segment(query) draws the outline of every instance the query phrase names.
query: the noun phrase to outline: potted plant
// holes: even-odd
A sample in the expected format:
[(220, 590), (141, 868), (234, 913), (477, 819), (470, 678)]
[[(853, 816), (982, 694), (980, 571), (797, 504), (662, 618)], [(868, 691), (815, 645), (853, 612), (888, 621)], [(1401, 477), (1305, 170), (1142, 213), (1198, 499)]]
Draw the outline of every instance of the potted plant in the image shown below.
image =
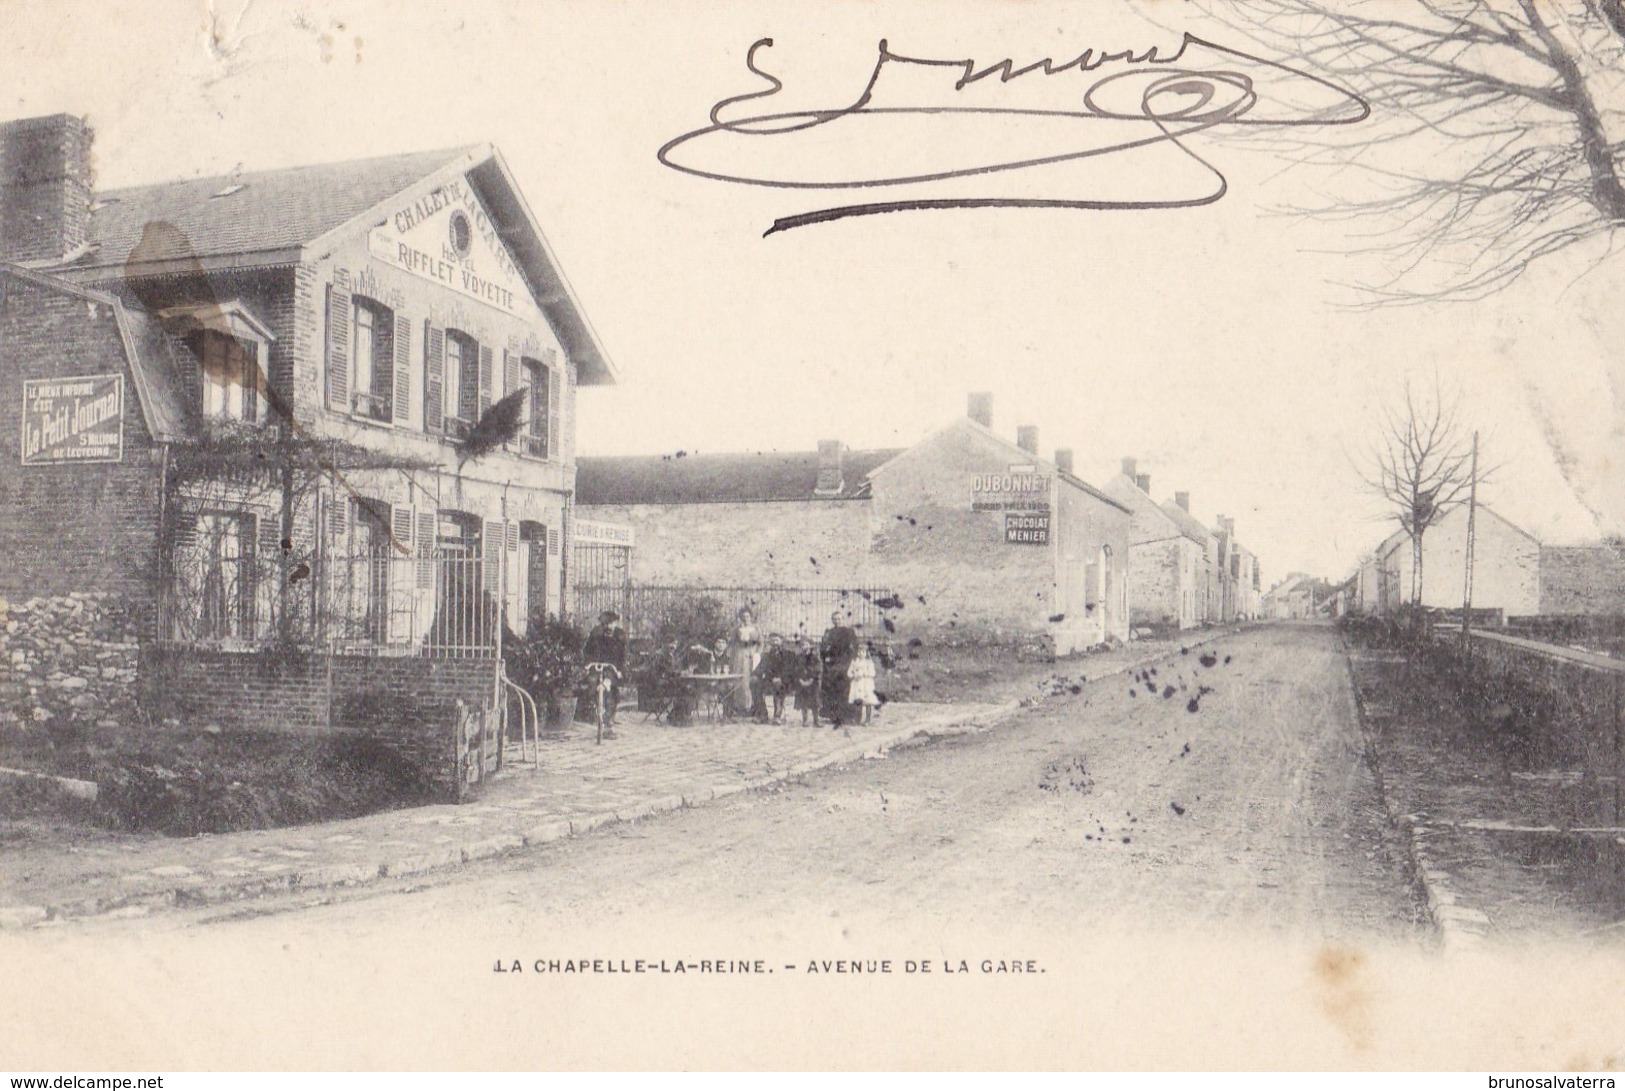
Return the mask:
[(563, 619), (547, 616), (532, 619), (526, 636), (512, 644), (507, 666), (510, 677), (530, 693), (541, 711), (545, 730), (562, 730), (575, 718), (575, 685), (581, 666), (581, 651), (585, 639), (581, 630)]

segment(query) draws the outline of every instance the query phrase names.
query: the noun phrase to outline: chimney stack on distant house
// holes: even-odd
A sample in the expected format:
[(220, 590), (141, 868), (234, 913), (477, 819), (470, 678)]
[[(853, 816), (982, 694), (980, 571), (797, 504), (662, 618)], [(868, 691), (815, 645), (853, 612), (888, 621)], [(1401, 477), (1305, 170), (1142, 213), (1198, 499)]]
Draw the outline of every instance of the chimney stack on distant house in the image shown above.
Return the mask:
[(1150, 479), (1149, 474), (1137, 474), (1134, 479), (1137, 487), (1143, 492), (1149, 494), (1150, 490)]
[(0, 123), (0, 259), (18, 262), (61, 258), (82, 248), (88, 240), (92, 182), (89, 156), (92, 133), (82, 118), (63, 114)]
[(992, 428), (992, 396), (990, 392), (973, 392), (968, 395), (967, 402), (967, 417), (986, 428)]
[(1174, 495), (1175, 502), (1177, 506), (1188, 513), (1190, 510), (1190, 493), (1187, 491), (1176, 491)]
[(1074, 451), (1069, 448), (1055, 449), (1053, 462), (1061, 473), (1074, 474)]
[(1033, 425), (1022, 425), (1017, 428), (1016, 443), (1026, 453), (1034, 458), (1038, 458), (1038, 428)]
[(815, 488), (815, 495), (838, 495), (844, 491), (843, 460), (844, 445), (838, 440), (819, 440), (818, 445), (818, 467)]
[(1220, 515), (1216, 519), (1217, 525), (1221, 532), (1233, 538), (1234, 536), (1234, 518)]
[(1121, 473), (1131, 481), (1137, 481), (1137, 462), (1135, 458), (1129, 457), (1124, 457), (1121, 461)]

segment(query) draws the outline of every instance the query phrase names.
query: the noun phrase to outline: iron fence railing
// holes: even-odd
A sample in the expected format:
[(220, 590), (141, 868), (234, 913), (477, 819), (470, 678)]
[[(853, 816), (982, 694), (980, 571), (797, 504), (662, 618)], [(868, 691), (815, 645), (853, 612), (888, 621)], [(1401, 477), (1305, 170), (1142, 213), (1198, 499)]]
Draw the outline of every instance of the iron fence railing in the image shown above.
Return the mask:
[(804, 636), (816, 640), (828, 626), (832, 614), (840, 614), (848, 624), (860, 624), (877, 631), (883, 628), (886, 609), (899, 601), (893, 593), (885, 589), (826, 586), (702, 586), (656, 585), (616, 581), (604, 583), (574, 582), (570, 592), (575, 616), (586, 621), (607, 609), (620, 614), (631, 638), (652, 638), (680, 617), (707, 616), (730, 628), (740, 607), (749, 607), (761, 633), (779, 633), (789, 638)]
[(382, 554), (356, 557), (330, 556), (295, 563), (280, 556), (186, 559), (176, 565), (168, 592), (163, 597), (160, 635), (169, 641), (226, 647), (250, 647), (274, 642), (310, 646), (338, 652), (456, 657), (492, 655), (498, 646), (512, 566), (475, 557), (419, 557)]

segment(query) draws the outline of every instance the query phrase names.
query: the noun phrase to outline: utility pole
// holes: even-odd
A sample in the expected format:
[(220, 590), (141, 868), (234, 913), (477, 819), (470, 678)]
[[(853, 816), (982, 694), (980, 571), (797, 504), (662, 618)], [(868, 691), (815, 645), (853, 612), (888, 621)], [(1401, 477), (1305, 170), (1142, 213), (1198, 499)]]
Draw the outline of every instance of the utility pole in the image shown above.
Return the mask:
[(1478, 432), (1474, 431), (1470, 471), (1467, 526), (1465, 544), (1464, 581), (1462, 632), (1463, 646), (1467, 645), (1469, 638), (1476, 536), (1476, 496), (1478, 449)]

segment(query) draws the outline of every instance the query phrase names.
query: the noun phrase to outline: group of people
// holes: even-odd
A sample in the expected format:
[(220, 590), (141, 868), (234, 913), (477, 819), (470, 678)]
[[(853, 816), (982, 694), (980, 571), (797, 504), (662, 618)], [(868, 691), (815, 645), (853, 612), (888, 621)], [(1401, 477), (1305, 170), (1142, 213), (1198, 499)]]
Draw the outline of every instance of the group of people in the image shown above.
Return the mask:
[[(802, 725), (868, 723), (880, 701), (876, 688), (876, 658), (859, 625), (847, 625), (837, 612), (817, 646), (804, 636), (793, 641), (778, 633), (762, 634), (749, 607), (739, 609), (731, 635), (683, 648), (679, 641), (655, 650), (639, 675), (639, 706), (646, 711), (662, 714), (672, 723), (688, 723), (706, 693), (718, 700), (724, 713), (782, 725), (788, 705), (800, 712)], [(588, 643), (588, 649), (620, 667), (625, 665), (625, 639), (612, 612), (605, 612)], [(709, 679), (722, 683), (711, 690), (694, 684)]]
[(741, 679), (730, 695), (733, 712), (750, 715), (759, 722), (783, 723), (786, 704), (793, 702), (804, 726), (829, 722), (835, 729), (854, 722), (868, 724), (879, 701), (875, 686), (877, 672), (874, 650), (863, 637), (861, 625), (847, 625), (839, 613), (831, 615), (831, 624), (816, 647), (805, 635), (792, 644), (779, 633), (768, 634), (765, 642), (749, 607), (739, 609), (732, 639), (717, 642), (726, 648), (728, 668)]

